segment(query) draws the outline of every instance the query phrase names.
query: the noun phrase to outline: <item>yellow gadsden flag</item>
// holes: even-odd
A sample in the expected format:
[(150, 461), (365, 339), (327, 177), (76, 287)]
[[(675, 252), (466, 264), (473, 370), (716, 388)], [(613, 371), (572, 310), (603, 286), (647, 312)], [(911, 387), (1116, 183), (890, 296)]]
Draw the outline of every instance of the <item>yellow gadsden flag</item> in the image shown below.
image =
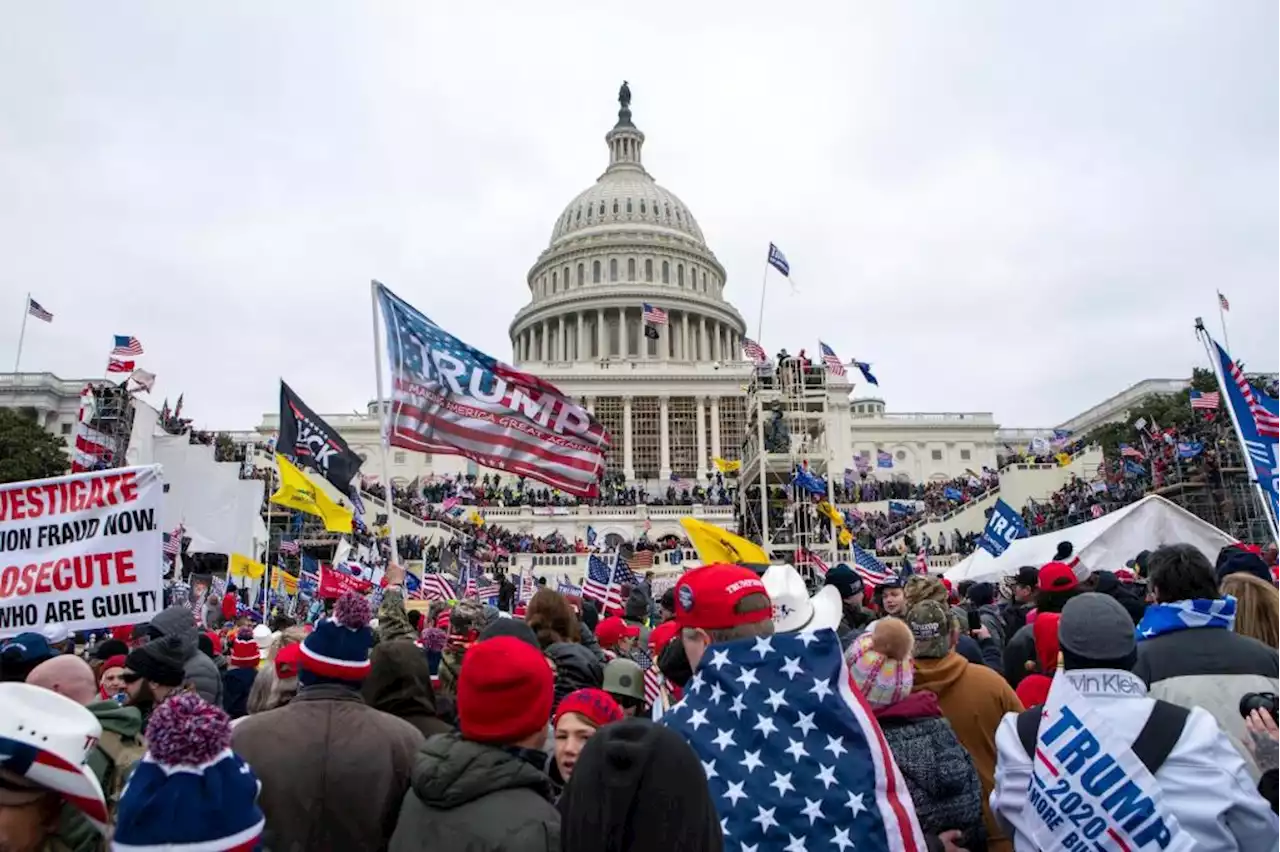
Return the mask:
[(282, 591), (287, 595), (296, 595), (298, 587), (298, 578), (281, 569), (277, 566), (273, 571), (274, 586)]
[(338, 505), (303, 472), (278, 453), (276, 457), (280, 474), (280, 488), (270, 497), (270, 502), (322, 518), (328, 532), (350, 533), (353, 516), (352, 511)]
[(683, 517), (680, 522), (697, 552), (703, 564), (722, 563), (767, 567), (770, 563), (767, 553), (757, 545), (716, 525), (689, 517)]
[(264, 564), (256, 561), (247, 556), (236, 553), (232, 553), (229, 560), (228, 572), (231, 576), (256, 580), (264, 575), (266, 568)]
[(740, 471), (742, 464), (741, 460), (727, 460), (716, 456), (713, 461), (718, 471), (725, 474), (734, 473)]

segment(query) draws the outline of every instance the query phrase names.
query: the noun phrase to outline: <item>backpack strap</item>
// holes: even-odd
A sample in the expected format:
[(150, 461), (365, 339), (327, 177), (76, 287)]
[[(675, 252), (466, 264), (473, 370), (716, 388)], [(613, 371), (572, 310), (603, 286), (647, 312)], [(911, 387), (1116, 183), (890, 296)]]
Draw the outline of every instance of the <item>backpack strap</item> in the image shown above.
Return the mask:
[(1035, 705), (1019, 714), (1016, 720), (1016, 730), (1024, 749), (1029, 757), (1034, 759), (1035, 747), (1040, 721), (1042, 717), (1043, 705)]
[[(1147, 721), (1130, 747), (1134, 754), (1154, 776), (1179, 741), (1190, 713), (1187, 708), (1157, 699)], [(1022, 745), (1028, 756), (1034, 758), (1036, 744), (1043, 706), (1037, 705), (1019, 714), (1016, 721), (1016, 729)]]
[(1131, 746), (1132, 751), (1154, 776), (1173, 750), (1180, 738), (1190, 714), (1189, 709), (1181, 706), (1157, 699), (1146, 723)]

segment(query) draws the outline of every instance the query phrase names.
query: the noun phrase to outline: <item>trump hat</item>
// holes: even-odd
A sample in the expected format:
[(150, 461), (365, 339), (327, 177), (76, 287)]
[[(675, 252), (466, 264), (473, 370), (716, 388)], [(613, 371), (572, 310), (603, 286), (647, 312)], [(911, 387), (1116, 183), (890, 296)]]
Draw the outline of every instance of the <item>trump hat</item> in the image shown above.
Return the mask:
[(772, 619), (772, 606), (767, 605), (758, 610), (742, 613), (734, 611), (741, 601), (754, 594), (763, 595), (767, 600), (768, 592), (762, 580), (752, 570), (736, 565), (720, 563), (696, 568), (683, 574), (675, 586), (676, 621), (680, 626), (704, 629), (728, 629), (742, 625)]

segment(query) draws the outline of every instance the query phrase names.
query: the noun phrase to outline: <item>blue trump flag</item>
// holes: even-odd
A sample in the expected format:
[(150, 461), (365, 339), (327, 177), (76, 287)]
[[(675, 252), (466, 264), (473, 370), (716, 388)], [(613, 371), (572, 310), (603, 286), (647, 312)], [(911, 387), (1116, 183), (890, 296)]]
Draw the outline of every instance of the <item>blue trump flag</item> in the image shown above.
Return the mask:
[(888, 504), (888, 509), (890, 517), (908, 515), (915, 513), (915, 508), (914, 504), (891, 500)]
[(963, 499), (963, 493), (954, 487), (947, 486), (949, 487), (944, 488), (944, 497), (948, 500), (955, 501), (959, 501)]
[(1213, 349), (1216, 356), (1214, 367), (1233, 421), (1237, 427), (1244, 446), (1250, 478), (1258, 484), (1262, 491), (1274, 526), (1280, 513), (1280, 447), (1277, 442), (1280, 437), (1280, 405), (1277, 400), (1250, 385), (1243, 372), (1220, 345), (1213, 341)]
[(770, 242), (767, 262), (776, 269), (783, 275), (789, 277), (789, 263), (783, 252), (774, 244)]
[(797, 488), (814, 495), (825, 495), (827, 490), (825, 481), (811, 472), (800, 466), (796, 466), (793, 478), (793, 483)]
[(1176, 447), (1179, 458), (1185, 460), (1194, 458), (1200, 454), (1203, 450), (1203, 443), (1198, 441), (1189, 441), (1185, 442), (1179, 442)]
[(1019, 538), (1026, 537), (1028, 533), (1021, 515), (1002, 499), (997, 499), (978, 545), (994, 556), (1000, 557), (1012, 542)]
[(384, 321), (391, 376), (390, 412), (385, 435), (391, 446), (427, 453), (462, 455), (475, 463), (525, 476), (579, 497), (596, 497), (611, 439), (603, 426), (576, 401), (545, 380), (516, 370), (454, 337), (381, 284), (374, 282), (374, 292)]
[(701, 761), (720, 820), (726, 849), (811, 850), (826, 849), (883, 852), (926, 848), (908, 790), (865, 700), (851, 686), (839, 639), (831, 629), (814, 632), (785, 634), (719, 643), (708, 648), (683, 698), (661, 720), (687, 740)]

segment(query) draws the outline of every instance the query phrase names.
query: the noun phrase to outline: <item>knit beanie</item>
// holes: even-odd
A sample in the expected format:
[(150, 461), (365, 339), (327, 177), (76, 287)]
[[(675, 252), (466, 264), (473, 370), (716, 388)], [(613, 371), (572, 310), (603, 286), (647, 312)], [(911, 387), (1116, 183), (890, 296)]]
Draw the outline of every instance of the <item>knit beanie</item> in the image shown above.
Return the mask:
[(129, 648), (127, 642), (122, 641), (112, 638), (103, 641), (96, 646), (92, 658), (98, 660), (105, 660), (112, 657), (119, 656), (124, 656), (128, 654)]
[(183, 684), (185, 658), (181, 640), (175, 636), (168, 636), (148, 643), (132, 650), (126, 658), (126, 668), (147, 680), (162, 686), (177, 687)]
[(500, 636), (473, 645), (467, 652), (458, 676), (456, 706), (462, 736), (469, 740), (500, 745), (514, 744), (545, 728), (550, 717), (554, 698), (554, 676), (543, 654), (525, 642), (510, 636)]
[(257, 644), (254, 640), (252, 631), (246, 628), (239, 631), (233, 643), (229, 663), (230, 667), (256, 669), (260, 662), (259, 649)]
[(486, 641), (502, 636), (510, 636), (530, 644), (530, 646), (541, 650), (535, 633), (525, 621), (512, 618), (499, 618), (484, 629), (478, 637), (478, 641)]
[(851, 678), (872, 708), (888, 707), (906, 698), (911, 692), (914, 677), (911, 656), (914, 640), (911, 629), (905, 622), (894, 617), (876, 621), (873, 629), (862, 634), (854, 641), (847, 652)]
[(135, 850), (199, 849), (215, 852), (256, 849), (266, 821), (257, 801), (260, 785), (249, 766), (231, 750), (231, 728), (228, 714), (192, 693), (181, 693), (158, 705), (151, 715), (146, 731), (147, 752), (134, 768), (117, 808), (112, 848)]
[(358, 687), (370, 671), (369, 653), (375, 635), (369, 625), (372, 615), (371, 605), (363, 596), (348, 591), (337, 600), (331, 616), (318, 622), (314, 630), (301, 644), (299, 684), (304, 687), (324, 682), (337, 683)]
[(610, 694), (598, 688), (583, 688), (570, 693), (562, 699), (557, 707), (552, 721), (554, 728), (566, 713), (576, 713), (597, 728), (623, 718), (622, 708)]

